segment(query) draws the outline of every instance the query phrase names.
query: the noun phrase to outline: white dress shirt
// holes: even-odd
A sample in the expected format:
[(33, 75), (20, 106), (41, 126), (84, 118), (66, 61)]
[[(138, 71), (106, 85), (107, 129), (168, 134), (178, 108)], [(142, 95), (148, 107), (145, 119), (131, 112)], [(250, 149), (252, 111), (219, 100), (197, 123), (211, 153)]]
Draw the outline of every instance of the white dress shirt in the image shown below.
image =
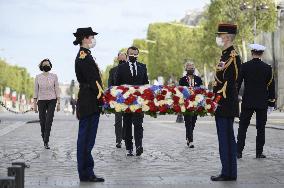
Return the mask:
[[(133, 73), (133, 67), (131, 62), (129, 62), (129, 65), (132, 76), (134, 76)], [(137, 75), (137, 65), (135, 61), (134, 64), (136, 72), (136, 77)]]

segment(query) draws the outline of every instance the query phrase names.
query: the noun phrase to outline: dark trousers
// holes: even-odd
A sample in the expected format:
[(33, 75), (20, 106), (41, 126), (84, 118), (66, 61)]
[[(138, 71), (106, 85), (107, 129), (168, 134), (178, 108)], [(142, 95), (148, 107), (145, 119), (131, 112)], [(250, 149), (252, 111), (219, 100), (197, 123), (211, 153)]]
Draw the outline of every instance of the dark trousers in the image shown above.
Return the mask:
[(237, 177), (237, 164), (236, 153), (237, 151), (236, 144), (233, 127), (234, 120), (233, 116), (232, 118), (215, 116), (217, 130), (219, 145), (219, 150), (220, 158), (222, 165), (222, 170), (221, 174), (225, 176), (232, 177)]
[(80, 120), (79, 123), (79, 128), (77, 144), (77, 157), (78, 171), (80, 180), (85, 180), (89, 178), (90, 177), (94, 176), (94, 170), (93, 172), (94, 165), (94, 161), (91, 152), (94, 146), (97, 132), (100, 114), (96, 112), (96, 114), (87, 117)]
[(115, 113), (115, 125), (114, 123), (115, 128), (116, 142), (117, 143), (121, 143), (122, 139), (124, 139), (124, 133), (125, 135), (124, 130), (122, 124), (122, 113)]
[(41, 127), (41, 135), (43, 139), (44, 142), (47, 143), (49, 142), (49, 139), (52, 125), (54, 114), (55, 109), (57, 100), (55, 99), (51, 100), (40, 100), (37, 102), (39, 114), (40, 123)]
[(263, 147), (265, 143), (265, 127), (267, 119), (267, 109), (256, 109), (246, 108), (242, 106), (242, 108), (239, 125), (237, 140), (238, 149), (238, 153), (242, 153), (243, 150), (245, 145), (246, 134), (248, 127), (250, 123), (251, 118), (254, 112), (256, 112), (256, 127), (257, 131), (256, 142), (256, 154), (262, 154), (263, 150)]
[(186, 138), (189, 142), (193, 142), (193, 130), (194, 130), (197, 119), (197, 117), (195, 114), (194, 116), (188, 115), (184, 115), (184, 118), (186, 130)]
[(125, 131), (125, 141), (126, 149), (128, 150), (133, 149), (132, 134), (132, 123), (134, 126), (134, 134), (135, 144), (136, 148), (140, 146), (142, 147), (143, 132), (143, 128), (142, 123), (143, 125), (143, 120), (144, 114), (142, 113), (126, 113), (124, 114), (123, 115), (123, 124)]

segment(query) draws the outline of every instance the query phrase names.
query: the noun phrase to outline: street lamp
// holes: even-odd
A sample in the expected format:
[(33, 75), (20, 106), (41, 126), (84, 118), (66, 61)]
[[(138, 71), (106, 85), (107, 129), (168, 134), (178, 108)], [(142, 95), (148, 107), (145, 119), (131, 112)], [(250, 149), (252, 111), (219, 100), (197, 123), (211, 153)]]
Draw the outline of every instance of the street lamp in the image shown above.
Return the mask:
[(257, 29), (257, 17), (256, 15), (257, 11), (263, 12), (268, 10), (269, 8), (266, 3), (263, 3), (257, 4), (257, 1), (255, 0), (253, 0), (253, 5), (249, 5), (251, 4), (249, 2), (245, 2), (240, 5), (240, 10), (244, 12), (251, 11), (253, 11), (254, 15), (254, 26), (253, 30), (254, 36), (254, 42), (256, 42), (255, 39), (256, 41)]

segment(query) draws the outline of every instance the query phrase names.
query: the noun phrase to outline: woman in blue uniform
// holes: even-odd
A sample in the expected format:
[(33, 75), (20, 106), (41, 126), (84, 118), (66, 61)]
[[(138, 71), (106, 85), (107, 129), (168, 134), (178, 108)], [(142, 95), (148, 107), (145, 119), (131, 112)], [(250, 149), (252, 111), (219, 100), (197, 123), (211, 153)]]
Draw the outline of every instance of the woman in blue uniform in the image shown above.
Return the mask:
[(94, 146), (96, 137), (99, 120), (100, 116), (102, 96), (102, 83), (99, 68), (91, 54), (90, 49), (94, 47), (96, 43), (94, 36), (99, 33), (94, 32), (91, 27), (86, 28), (78, 28), (76, 32), (77, 33), (73, 33), (76, 39), (73, 43), (75, 45), (81, 45), (75, 61), (75, 70), (77, 79), (79, 83), (80, 88), (78, 96), (77, 107), (76, 111), (79, 122), (79, 130), (77, 144), (77, 154), (78, 170), (80, 181), (87, 182), (104, 182), (104, 179), (96, 176), (94, 172), (94, 161), (91, 152)]

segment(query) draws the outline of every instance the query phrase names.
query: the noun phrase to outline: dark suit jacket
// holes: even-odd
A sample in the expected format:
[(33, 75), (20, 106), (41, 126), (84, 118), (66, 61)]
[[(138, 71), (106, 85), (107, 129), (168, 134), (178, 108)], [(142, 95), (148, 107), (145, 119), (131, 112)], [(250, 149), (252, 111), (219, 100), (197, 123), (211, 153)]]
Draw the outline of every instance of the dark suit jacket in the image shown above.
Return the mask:
[[(198, 87), (202, 85), (203, 85), (202, 80), (199, 76), (194, 75), (194, 87)], [(185, 77), (180, 78), (179, 83), (180, 86), (189, 86), (189, 84), (187, 80), (187, 76), (183, 76)]]
[(111, 68), (109, 72), (108, 85), (108, 87), (114, 86), (115, 84), (116, 74), (118, 66), (114, 66), (116, 67)]
[(275, 84), (273, 76), (272, 67), (269, 65), (263, 62), (260, 59), (256, 58), (243, 64), (242, 63), (238, 84), (238, 89), (240, 89), (242, 83), (244, 80), (244, 90), (242, 104), (245, 108), (266, 109), (268, 105), (273, 107), (275, 104)]
[(217, 109), (215, 113), (216, 116), (225, 117), (239, 117), (239, 103), (238, 98), (237, 81), (239, 74), (241, 63), (241, 62), (240, 58), (235, 49), (233, 46), (232, 46), (222, 51), (222, 55), (220, 61), (225, 62), (225, 67), (222, 69), (218, 69), (216, 70), (214, 87), (213, 86), (213, 91), (214, 93), (222, 96), (221, 100), (219, 102)]
[(147, 69), (146, 65), (138, 62), (136, 62), (137, 68), (137, 74), (136, 76), (132, 76), (128, 62), (127, 62), (119, 65), (118, 66), (116, 74), (115, 84), (116, 86), (121, 85), (125, 85), (123, 84), (130, 85), (138, 85), (136, 86), (142, 85), (149, 84), (147, 73)]

